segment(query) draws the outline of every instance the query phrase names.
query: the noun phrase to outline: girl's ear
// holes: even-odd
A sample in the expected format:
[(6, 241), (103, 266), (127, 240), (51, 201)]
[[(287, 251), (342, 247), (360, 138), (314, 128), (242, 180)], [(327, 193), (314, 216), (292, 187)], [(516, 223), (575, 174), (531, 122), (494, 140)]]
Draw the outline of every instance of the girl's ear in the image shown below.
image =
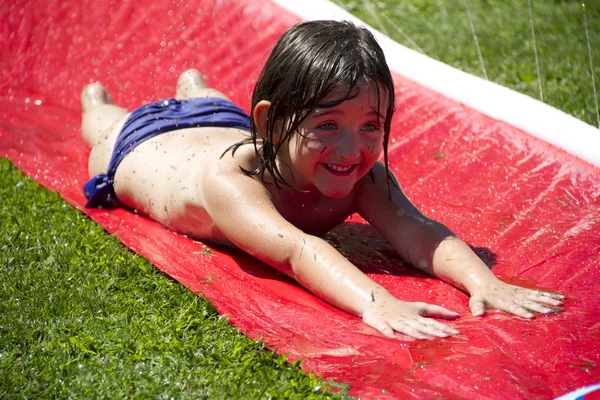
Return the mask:
[[(268, 125), (269, 111), (271, 107), (271, 102), (264, 100), (260, 100), (256, 105), (253, 110), (253, 114), (254, 122), (258, 132), (265, 142), (269, 139), (269, 135), (267, 127)], [(273, 127), (273, 131), (271, 132), (272, 138), (271, 136), (270, 140), (272, 144), (276, 144), (280, 141), (282, 130), (282, 125), (281, 121), (276, 121)]]

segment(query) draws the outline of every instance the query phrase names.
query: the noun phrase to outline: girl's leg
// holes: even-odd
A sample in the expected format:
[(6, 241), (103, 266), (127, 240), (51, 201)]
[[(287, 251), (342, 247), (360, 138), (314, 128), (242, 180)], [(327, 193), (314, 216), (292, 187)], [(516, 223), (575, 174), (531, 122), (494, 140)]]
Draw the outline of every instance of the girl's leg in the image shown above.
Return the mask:
[(84, 88), (81, 95), (82, 111), (82, 124), (81, 131), (84, 139), (91, 148), (98, 142), (100, 135), (104, 132), (115, 122), (129, 112), (125, 109), (117, 106), (113, 104), (109, 94), (103, 86), (98, 83), (93, 83)]
[[(81, 96), (83, 113), (82, 118), (82, 134), (84, 139), (92, 148), (88, 165), (89, 175), (94, 176), (100, 173), (106, 172), (114, 146), (117, 137), (129, 115), (127, 110), (113, 104), (106, 89), (98, 83), (93, 83), (85, 87)], [(189, 69), (181, 74), (177, 82), (176, 99), (181, 100), (202, 97), (215, 97), (229, 100), (227, 96), (215, 89), (209, 88), (200, 72), (194, 69)]]
[(175, 98), (179, 100), (184, 100), (192, 98), (207, 97), (215, 97), (229, 100), (227, 96), (215, 89), (208, 87), (208, 86), (202, 74), (197, 69), (189, 69), (181, 74), (177, 82), (177, 86)]
[(97, 83), (86, 86), (83, 90), (81, 95), (82, 109), (82, 135), (84, 139), (92, 149), (89, 160), (88, 168), (90, 177), (106, 171), (112, 152), (116, 138), (124, 123), (128, 115), (128, 111), (113, 104), (108, 93), (104, 87)]

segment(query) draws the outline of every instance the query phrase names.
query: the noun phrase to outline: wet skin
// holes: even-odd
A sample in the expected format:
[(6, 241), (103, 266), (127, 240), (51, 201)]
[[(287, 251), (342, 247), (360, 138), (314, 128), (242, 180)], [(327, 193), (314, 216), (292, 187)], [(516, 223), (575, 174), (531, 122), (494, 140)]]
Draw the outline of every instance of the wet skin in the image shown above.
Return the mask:
[[(385, 103), (378, 106), (373, 83), (362, 82), (354, 96), (335, 107), (313, 110), (289, 141), (285, 142), (277, 159), (284, 178), (301, 191), (285, 187), (277, 188), (267, 173), (263, 183), (258, 177), (245, 175), (240, 169), (254, 170), (259, 164), (252, 146), (242, 146), (234, 156), (221, 154), (232, 144), (244, 137), (246, 133), (235, 129), (198, 128), (175, 131), (158, 136), (138, 146), (118, 167), (115, 182), (116, 195), (124, 204), (180, 232), (206, 241), (236, 246), (292, 277), (315, 294), (343, 309), (361, 316), (365, 322), (387, 336), (394, 338), (397, 332), (418, 338), (445, 337), (459, 332), (427, 316), (453, 318), (459, 315), (435, 304), (402, 302), (370, 279), (319, 236), (341, 222), (351, 213), (357, 212), (373, 225), (401, 256), (415, 266), (470, 293), (472, 314), (481, 316), (487, 308), (497, 308), (527, 318), (533, 317), (532, 311), (549, 314), (552, 306), (560, 305), (562, 296), (508, 285), (498, 280), (468, 246), (443, 225), (427, 218), (407, 199), (397, 182), (393, 185), (390, 202), (385, 166), (377, 161), (381, 153), (383, 132), (377, 110), (386, 110)], [(90, 158), (90, 176), (105, 171), (115, 138), (127, 115), (126, 111), (106, 102), (104, 90), (97, 87), (85, 90), (97, 92), (92, 102), (82, 95), (84, 109), (83, 136), (93, 138), (94, 126), (110, 126), (97, 135)], [(223, 95), (199, 83), (198, 72), (188, 71), (179, 79), (178, 98)], [(258, 130), (263, 136), (269, 102), (261, 101), (253, 111)]]

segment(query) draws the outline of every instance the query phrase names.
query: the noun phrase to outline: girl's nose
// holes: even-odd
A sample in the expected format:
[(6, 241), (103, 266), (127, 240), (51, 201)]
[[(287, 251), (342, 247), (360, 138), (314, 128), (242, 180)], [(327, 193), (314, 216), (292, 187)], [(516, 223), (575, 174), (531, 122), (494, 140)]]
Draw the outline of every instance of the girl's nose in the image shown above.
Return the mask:
[(345, 161), (356, 161), (360, 156), (360, 138), (358, 133), (352, 132), (344, 132), (344, 134), (340, 135), (340, 139), (338, 142), (336, 152), (338, 157)]

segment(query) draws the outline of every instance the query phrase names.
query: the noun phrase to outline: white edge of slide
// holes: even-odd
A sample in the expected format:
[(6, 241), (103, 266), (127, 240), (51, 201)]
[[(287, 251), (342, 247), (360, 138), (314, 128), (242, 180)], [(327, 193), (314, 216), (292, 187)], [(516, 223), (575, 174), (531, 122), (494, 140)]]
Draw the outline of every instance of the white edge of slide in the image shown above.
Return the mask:
[(480, 112), (494, 119), (501, 120), (530, 134), (554, 145), (600, 168), (600, 130), (540, 101), (507, 88), (464, 72), (401, 45), (368, 25), (340, 7), (326, 0), (271, 0), (275, 3), (304, 20), (318, 20), (322, 19), (347, 20), (366, 27), (372, 31), (385, 53), (388, 64), (391, 70), (421, 85)]
[(599, 383), (592, 385), (581, 388), (574, 391), (561, 396), (555, 399), (556, 400), (576, 400), (584, 398), (585, 395), (598, 390), (600, 389), (600, 383)]

